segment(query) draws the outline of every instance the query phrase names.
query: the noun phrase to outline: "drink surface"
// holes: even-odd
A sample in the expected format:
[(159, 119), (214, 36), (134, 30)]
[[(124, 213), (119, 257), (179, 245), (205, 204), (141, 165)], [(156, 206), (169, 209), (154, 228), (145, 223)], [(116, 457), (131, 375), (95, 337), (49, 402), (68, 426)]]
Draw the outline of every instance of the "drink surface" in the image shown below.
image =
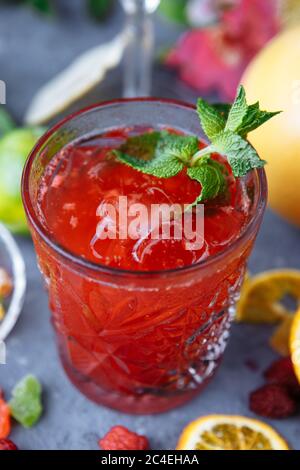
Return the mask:
[[(187, 177), (185, 170), (173, 178), (164, 179), (141, 173), (130, 167), (116, 161), (111, 154), (111, 150), (118, 148), (128, 137), (146, 131), (137, 128), (133, 129), (124, 128), (75, 145), (69, 146), (60, 151), (47, 167), (40, 186), (39, 197), (39, 210), (44, 225), (56, 242), (71, 252), (95, 263), (123, 269), (139, 271), (155, 271), (182, 267), (202, 261), (224, 249), (239, 237), (249, 220), (251, 209), (251, 181), (247, 180), (247, 188), (243, 180), (233, 178), (230, 168), (221, 156), (213, 156), (224, 164), (228, 173), (228, 193), (221, 199), (205, 204), (204, 219), (204, 242), (200, 249), (187, 249), (184, 237), (177, 239), (173, 236), (168, 239), (151, 239), (148, 222), (145, 226), (141, 225), (138, 239), (127, 238), (101, 239), (99, 235), (99, 227), (107, 215), (100, 210), (107, 203), (117, 208), (120, 196), (126, 196), (128, 207), (141, 202), (148, 209), (154, 204), (191, 204), (201, 192), (199, 183)], [(190, 217), (195, 218), (194, 212), (190, 211)], [(199, 142), (200, 148), (205, 144)]]

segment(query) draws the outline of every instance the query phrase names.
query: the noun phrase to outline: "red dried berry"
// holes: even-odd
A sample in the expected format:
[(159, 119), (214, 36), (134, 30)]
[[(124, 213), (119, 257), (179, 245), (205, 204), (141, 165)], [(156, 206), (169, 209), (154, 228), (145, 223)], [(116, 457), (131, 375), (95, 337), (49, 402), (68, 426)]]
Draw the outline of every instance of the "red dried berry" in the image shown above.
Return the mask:
[(10, 440), (8, 439), (0, 439), (0, 451), (2, 450), (6, 450), (10, 451), (11, 450), (18, 450), (17, 446)]
[(269, 418), (284, 418), (292, 415), (296, 412), (297, 404), (294, 398), (289, 393), (286, 387), (278, 384), (268, 384), (251, 393), (249, 399), (249, 404), (251, 411), (261, 416)]
[(145, 450), (149, 449), (149, 444), (148, 440), (145, 436), (141, 436), (133, 432), (122, 426), (113, 426), (110, 430), (103, 438), (99, 440), (99, 446), (104, 450)]
[(265, 371), (264, 376), (268, 382), (282, 385), (288, 388), (291, 394), (300, 397), (300, 385), (294, 371), (293, 363), (289, 356), (285, 358), (282, 358), (272, 363), (270, 367)]

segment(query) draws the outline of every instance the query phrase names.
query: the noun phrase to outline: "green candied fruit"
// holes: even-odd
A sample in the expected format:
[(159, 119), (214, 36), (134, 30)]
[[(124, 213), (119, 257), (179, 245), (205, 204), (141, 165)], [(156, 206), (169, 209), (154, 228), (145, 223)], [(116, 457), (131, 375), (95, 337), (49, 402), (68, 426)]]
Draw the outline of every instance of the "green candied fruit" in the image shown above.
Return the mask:
[(33, 375), (27, 375), (15, 386), (12, 392), (12, 397), (9, 403), (12, 415), (17, 421), (25, 427), (29, 428), (36, 424), (40, 417), (42, 412), (41, 394), (42, 390), (40, 383)]

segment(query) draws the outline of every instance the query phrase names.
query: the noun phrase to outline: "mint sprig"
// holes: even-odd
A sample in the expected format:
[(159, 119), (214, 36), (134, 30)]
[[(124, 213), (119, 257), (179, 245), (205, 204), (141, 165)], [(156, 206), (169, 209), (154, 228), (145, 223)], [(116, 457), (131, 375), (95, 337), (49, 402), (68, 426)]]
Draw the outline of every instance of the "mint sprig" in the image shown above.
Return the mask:
[(129, 138), (126, 143), (122, 145), (119, 149), (114, 151), (114, 153), (119, 161), (128, 165), (143, 173), (153, 175), (160, 178), (169, 178), (176, 175), (187, 165), (191, 155), (197, 152), (198, 148), (198, 139), (195, 137), (183, 136), (169, 133), (165, 131), (160, 132), (153, 132)]
[(245, 176), (250, 170), (263, 167), (266, 162), (260, 158), (253, 146), (247, 140), (247, 134), (262, 125), (278, 113), (259, 110), (259, 102), (248, 106), (244, 88), (240, 86), (233, 104), (220, 104), (212, 105), (200, 98), (197, 104), (197, 110), (203, 130), (210, 141), (209, 145), (200, 150), (198, 137), (179, 135), (165, 131), (149, 132), (135, 137), (131, 137), (118, 149), (113, 151), (117, 160), (143, 173), (152, 175), (161, 178), (169, 178), (175, 176), (186, 167), (188, 177), (201, 183), (201, 192), (192, 205), (218, 197), (226, 191), (226, 168), (210, 156), (215, 152), (226, 156), (235, 177)]

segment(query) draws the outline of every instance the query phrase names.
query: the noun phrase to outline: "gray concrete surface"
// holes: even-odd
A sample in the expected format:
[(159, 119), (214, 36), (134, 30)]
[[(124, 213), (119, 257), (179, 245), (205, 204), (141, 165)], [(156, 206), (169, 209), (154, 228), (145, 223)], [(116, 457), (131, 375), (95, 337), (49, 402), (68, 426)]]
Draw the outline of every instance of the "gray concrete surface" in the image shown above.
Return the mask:
[[(234, 326), (224, 361), (215, 379), (197, 399), (181, 408), (163, 415), (143, 417), (134, 417), (122, 414), (97, 406), (86, 399), (69, 383), (60, 366), (56, 352), (50, 325), (47, 299), (36, 264), (31, 240), (18, 239), (26, 261), (28, 278), (28, 286), (25, 306), (19, 321), (7, 343), (8, 353), (7, 366), (0, 366), (0, 384), (7, 393), (24, 374), (35, 373), (44, 385), (44, 414), (38, 425), (29, 431), (15, 424), (13, 428), (12, 437), (22, 449), (97, 449), (97, 439), (113, 425), (122, 424), (149, 437), (153, 449), (173, 449), (183, 426), (196, 417), (210, 413), (223, 413), (252, 415), (248, 409), (248, 393), (263, 383), (261, 372), (276, 357), (266, 343), (272, 329), (262, 326)], [(5, 80), (8, 88), (8, 106), (16, 118), (20, 121), (35, 90), (63, 67), (80, 52), (114, 35), (119, 29), (122, 16), (120, 11), (105, 25), (92, 24), (78, 8), (82, 1), (57, 1), (61, 15), (54, 21), (43, 20), (29, 10), (0, 4), (0, 79)], [(290, 226), (268, 211), (250, 263), (250, 269), (254, 272), (275, 267), (300, 267), (300, 231)], [(165, 73), (157, 69), (155, 77), (155, 94), (192, 99), (193, 93), (173, 79), (171, 89)], [(300, 449), (300, 415), (293, 418), (280, 421), (270, 421), (283, 435), (295, 449)], [(120, 95), (119, 74), (113, 73), (97, 92), (99, 97)], [(161, 22), (157, 26), (159, 42), (171, 42), (177, 33), (176, 28)], [(258, 370), (250, 370), (248, 362), (255, 361), (258, 365)]]

